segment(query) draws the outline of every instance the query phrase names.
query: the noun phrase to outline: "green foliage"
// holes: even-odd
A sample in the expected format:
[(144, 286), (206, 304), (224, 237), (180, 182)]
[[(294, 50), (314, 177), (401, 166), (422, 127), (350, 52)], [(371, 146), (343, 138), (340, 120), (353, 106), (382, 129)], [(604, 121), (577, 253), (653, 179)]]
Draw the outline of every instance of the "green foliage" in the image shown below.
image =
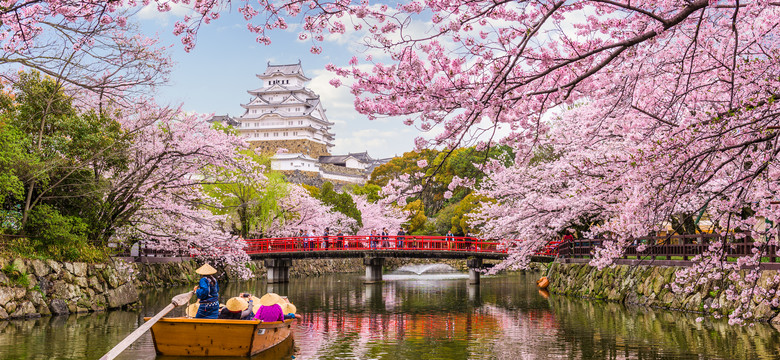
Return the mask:
[[(82, 250), (88, 247), (87, 231), (89, 227), (82, 218), (75, 216), (68, 216), (61, 214), (58, 210), (47, 204), (42, 204), (33, 209), (25, 229), (26, 233), (36, 233), (36, 237), (31, 239), (31, 245), (36, 253), (51, 256), (52, 258), (71, 261), (82, 259)], [(90, 259), (95, 254), (89, 254)]]
[(24, 143), (28, 140), (22, 132), (15, 126), (4, 122), (5, 120), (0, 116), (0, 204), (4, 204), (7, 201), (11, 202), (23, 198), (24, 188), (23, 183), (19, 177), (19, 172), (15, 165), (24, 161), (26, 155), (23, 150), (25, 147)]
[(380, 195), (381, 189), (378, 185), (367, 183), (368, 184), (360, 185), (354, 184), (346, 188), (348, 191), (356, 195), (365, 195), (370, 203), (375, 203), (383, 197)]
[(26, 287), (29, 285), (29, 279), (27, 273), (18, 269), (13, 262), (6, 264), (1, 270), (11, 281), (15, 285)]
[(415, 235), (429, 235), (425, 232), (431, 229), (425, 227), (428, 223), (428, 218), (425, 213), (425, 208), (423, 202), (419, 199), (418, 199), (407, 204), (404, 208), (404, 210), (409, 212), (409, 219), (407, 224), (408, 228), (408, 232)]
[(473, 194), (469, 194), (454, 207), (451, 221), (453, 232), (457, 235), (462, 236), (470, 233), (473, 234), (476, 230), (468, 225), (468, 217), (474, 210), (478, 209), (483, 202), (490, 202), (494, 200), (481, 196), (477, 196)]
[[(281, 173), (270, 171), (270, 158), (260, 155), (251, 150), (244, 150), (239, 152), (248, 159), (246, 163), (246, 168), (239, 170), (235, 169), (217, 168), (211, 169), (209, 176), (217, 179), (213, 185), (204, 185), (205, 192), (218, 201), (218, 206), (208, 208), (214, 213), (230, 215), (233, 232), (247, 238), (256, 236), (261, 238), (275, 220), (283, 215), (278, 203), (288, 192), (287, 182)], [(257, 177), (248, 175), (261, 173), (265, 176), (265, 180), (261, 180)]]
[[(329, 206), (334, 210), (340, 212), (346, 216), (356, 220), (358, 228), (362, 227), (362, 214), (357, 208), (355, 203), (350, 195), (345, 192), (337, 192), (334, 188), (333, 184), (329, 182), (325, 182), (320, 189), (312, 187), (306, 187), (312, 197), (315, 197), (327, 206)], [(358, 229), (353, 229), (351, 230), (355, 231)]]
[[(404, 153), (403, 156), (394, 158), (389, 162), (378, 167), (372, 172), (369, 184), (383, 187), (391, 180), (399, 177), (404, 174), (412, 175), (425, 170), (425, 179), (415, 179), (413, 185), (419, 184), (424, 185), (424, 192), (406, 202), (410, 202), (419, 199), (423, 202), (426, 215), (433, 218), (440, 210), (450, 204), (458, 203), (470, 193), (472, 189), (460, 187), (453, 191), (453, 196), (449, 199), (444, 199), (444, 194), (455, 176), (474, 180), (478, 185), (486, 175), (474, 164), (480, 164), (490, 160), (499, 160), (505, 165), (511, 164), (514, 159), (514, 154), (510, 148), (504, 145), (493, 147), (488, 150), (478, 151), (474, 148), (460, 148), (450, 151), (440, 151), (428, 149)], [(416, 163), (421, 160), (425, 160), (429, 165), (424, 169), (420, 169)]]
[[(0, 225), (2, 232), (29, 237), (32, 248), (57, 258), (81, 258), (85, 252), (91, 254), (88, 238), (103, 246), (111, 234), (110, 230), (114, 225), (110, 212), (104, 211), (108, 200), (104, 198), (108, 187), (103, 174), (124, 170), (128, 163), (127, 151), (133, 137), (123, 131), (120, 124), (110, 115), (92, 111), (80, 113), (72, 106), (72, 99), (64, 94), (61, 82), (35, 72), (21, 73), (9, 92), (0, 93), (0, 195)], [(75, 248), (54, 251), (52, 247), (70, 247)], [(23, 252), (27, 246), (19, 246)]]

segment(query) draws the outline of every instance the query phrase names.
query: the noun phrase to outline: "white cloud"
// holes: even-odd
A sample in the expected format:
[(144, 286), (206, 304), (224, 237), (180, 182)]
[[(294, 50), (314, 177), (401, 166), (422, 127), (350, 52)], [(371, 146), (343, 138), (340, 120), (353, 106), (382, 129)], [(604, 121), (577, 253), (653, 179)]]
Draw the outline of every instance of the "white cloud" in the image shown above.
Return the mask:
[(334, 154), (342, 154), (366, 151), (374, 158), (383, 158), (396, 156), (400, 156), (405, 152), (413, 150), (413, 140), (417, 133), (408, 127), (400, 130), (392, 129), (386, 130), (374, 128), (367, 128), (354, 131), (336, 137), (334, 149), (333, 150)]
[(173, 21), (180, 19), (189, 14), (191, 15), (195, 12), (185, 4), (169, 2), (171, 10), (167, 12), (162, 12), (158, 10), (155, 2), (151, 2), (151, 3), (143, 7), (138, 11), (137, 15), (139, 19), (144, 20), (153, 21), (162, 26), (168, 26)]

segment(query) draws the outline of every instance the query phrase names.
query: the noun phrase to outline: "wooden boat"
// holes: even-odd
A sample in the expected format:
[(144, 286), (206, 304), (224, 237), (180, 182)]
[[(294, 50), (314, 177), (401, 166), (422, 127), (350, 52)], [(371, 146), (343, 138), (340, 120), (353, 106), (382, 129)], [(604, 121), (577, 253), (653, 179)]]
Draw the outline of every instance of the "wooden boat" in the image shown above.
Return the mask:
[[(161, 318), (151, 329), (155, 349), (158, 355), (187, 356), (225, 356), (250, 357), (272, 348), (285, 341), (291, 334), (291, 326), (294, 319), (275, 322), (262, 322), (258, 320), (229, 320), (182, 318)], [(145, 322), (151, 318), (145, 317)]]

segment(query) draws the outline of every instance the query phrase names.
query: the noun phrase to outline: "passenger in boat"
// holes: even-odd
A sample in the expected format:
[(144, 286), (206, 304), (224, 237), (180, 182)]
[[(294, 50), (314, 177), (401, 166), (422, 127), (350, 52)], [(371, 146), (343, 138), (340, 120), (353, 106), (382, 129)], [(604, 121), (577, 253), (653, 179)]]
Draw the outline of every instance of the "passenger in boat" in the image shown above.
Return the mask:
[(202, 275), (198, 285), (194, 287), (194, 292), (195, 291), (200, 304), (195, 318), (213, 319), (217, 319), (219, 314), (219, 297), (218, 293), (219, 289), (217, 281), (213, 275), (218, 271), (208, 264), (205, 264), (197, 269), (195, 273)]
[(284, 299), (288, 302), (286, 302), (283, 307), (284, 319), (292, 319), (294, 318), (301, 319), (300, 315), (296, 314), (297, 310), (295, 306), (291, 303), (290, 303), (288, 299)]
[(261, 305), (254, 317), (255, 320), (260, 320), (263, 322), (270, 322), (283, 321), (284, 317), (283, 310), (279, 304), (270, 304), (268, 305)]
[(247, 320), (251, 319), (254, 314), (252, 312), (253, 301), (248, 293), (244, 293), (239, 297), (234, 297), (228, 300), (225, 307), (219, 312), (219, 319)]

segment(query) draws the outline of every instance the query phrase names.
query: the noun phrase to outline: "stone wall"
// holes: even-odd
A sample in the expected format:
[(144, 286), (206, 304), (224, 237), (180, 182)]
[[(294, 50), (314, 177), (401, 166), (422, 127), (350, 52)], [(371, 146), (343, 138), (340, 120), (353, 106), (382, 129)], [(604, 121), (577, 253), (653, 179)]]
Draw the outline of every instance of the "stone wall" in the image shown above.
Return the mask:
[[(727, 314), (734, 310), (738, 304), (728, 301), (723, 290), (729, 286), (728, 280), (717, 290), (710, 284), (694, 286), (691, 293), (675, 293), (668, 286), (675, 278), (675, 273), (680, 267), (639, 265), (616, 265), (600, 270), (587, 264), (568, 264), (554, 263), (548, 277), (550, 284), (548, 288), (550, 292), (566, 295), (675, 310), (704, 313), (710, 312), (712, 303), (717, 299), (721, 313)], [(770, 321), (774, 323), (780, 323), (779, 309), (751, 302), (750, 310), (758, 321)], [(758, 284), (769, 284), (767, 280), (779, 274), (776, 270), (764, 270)], [(780, 289), (774, 289), (777, 293), (776, 297), (780, 297)], [(729, 274), (725, 274), (727, 280)]]
[(299, 139), (295, 140), (273, 140), (249, 141), (253, 149), (260, 149), (260, 152), (272, 155), (276, 153), (279, 148), (287, 149), (289, 153), (302, 153), (310, 156), (315, 159), (317, 159), (321, 156), (326, 156), (330, 155), (326, 145), (305, 139)]
[(291, 171), (287, 170), (282, 170), (281, 173), (285, 175), (287, 181), (291, 183), (308, 185), (320, 188), (326, 181), (330, 182), (334, 185), (334, 189), (338, 191), (344, 186), (353, 184), (348, 182), (332, 179), (323, 179), (318, 172), (314, 172), (295, 170)]
[(0, 275), (0, 319), (27, 317), (35, 317), (43, 315), (76, 313), (102, 310), (127, 306), (138, 302), (138, 295), (133, 279), (134, 268), (123, 263), (113, 264), (62, 263), (49, 260), (26, 260), (18, 259), (0, 259), (0, 265), (4, 270)]
[[(130, 264), (117, 260), (105, 264), (65, 263), (46, 260), (0, 259), (0, 267), (6, 269), (0, 273), (0, 319), (27, 317), (35, 317), (44, 315), (78, 313), (134, 306), (138, 302), (138, 289), (164, 286), (195, 285), (200, 277), (194, 270), (200, 265), (194, 261), (149, 264), (141, 263)], [(253, 267), (256, 275), (262, 275), (264, 270)], [(20, 277), (25, 277), (27, 281), (20, 281)]]
[[(139, 289), (167, 286), (196, 285), (200, 277), (194, 271), (200, 264), (194, 261), (149, 264), (141, 263), (129, 264), (119, 260), (103, 264), (72, 263), (47, 260), (0, 259), (0, 290), (0, 320), (97, 311), (118, 308), (137, 306)], [(349, 259), (308, 259), (294, 260), (290, 273), (291, 279), (309, 276), (319, 276), (332, 273), (364, 273), (363, 258)], [(388, 272), (408, 264), (445, 263), (463, 272), (467, 269), (465, 260), (394, 259), (387, 258), (384, 269)], [(264, 279), (266, 271), (262, 261), (252, 261), (249, 266), (256, 277)]]

